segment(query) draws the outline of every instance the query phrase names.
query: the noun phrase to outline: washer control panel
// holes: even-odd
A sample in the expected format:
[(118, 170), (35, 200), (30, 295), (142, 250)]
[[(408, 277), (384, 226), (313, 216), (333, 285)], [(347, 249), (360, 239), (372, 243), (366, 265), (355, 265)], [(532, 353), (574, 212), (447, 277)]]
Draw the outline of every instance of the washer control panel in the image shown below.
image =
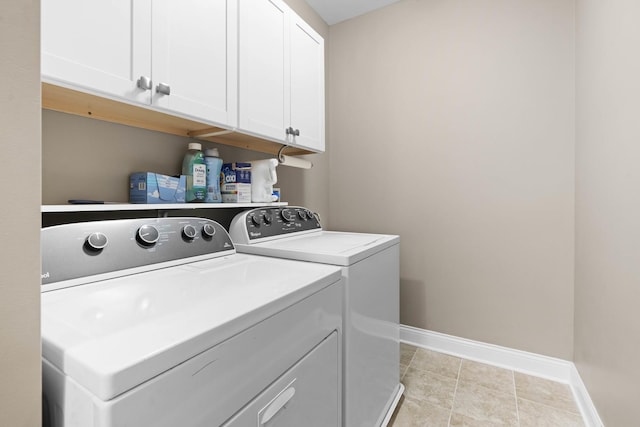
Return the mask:
[(234, 218), (231, 224), (230, 233), (236, 243), (247, 243), (261, 239), (272, 238), (298, 232), (304, 232), (321, 229), (321, 225), (315, 213), (303, 207), (292, 206), (290, 207), (273, 207), (257, 208), (241, 213)]
[(189, 217), (171, 218), (107, 220), (67, 224), (43, 228), (41, 232), (42, 267), (42, 286), (75, 279), (74, 285), (86, 278), (113, 273), (113, 277), (130, 273), (132, 268), (144, 271), (167, 266), (167, 262), (174, 265), (235, 253), (235, 248), (226, 230), (216, 222), (205, 218)]

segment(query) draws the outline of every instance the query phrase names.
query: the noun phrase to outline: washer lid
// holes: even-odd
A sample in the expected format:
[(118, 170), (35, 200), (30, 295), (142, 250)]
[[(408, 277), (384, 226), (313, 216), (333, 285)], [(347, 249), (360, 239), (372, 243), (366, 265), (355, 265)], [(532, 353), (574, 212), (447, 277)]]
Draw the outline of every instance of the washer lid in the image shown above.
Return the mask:
[(338, 267), (237, 254), (229, 256), (50, 292), (42, 294), (42, 323), (43, 357), (101, 399), (108, 400), (148, 380), (337, 281), (342, 276)]
[(289, 236), (279, 239), (245, 245), (235, 243), (236, 251), (241, 252), (274, 257), (315, 262), (343, 266), (349, 266), (391, 246), (399, 243), (399, 236), (390, 235), (325, 231), (319, 231), (306, 234)]

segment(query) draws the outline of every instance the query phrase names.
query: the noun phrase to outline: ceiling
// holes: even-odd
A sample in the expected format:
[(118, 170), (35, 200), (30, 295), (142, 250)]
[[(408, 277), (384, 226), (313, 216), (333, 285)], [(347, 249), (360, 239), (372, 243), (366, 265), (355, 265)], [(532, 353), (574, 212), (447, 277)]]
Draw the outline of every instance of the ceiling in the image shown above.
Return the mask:
[(332, 25), (340, 22), (366, 13), (371, 11), (399, 1), (400, 0), (305, 0), (324, 20), (327, 24)]

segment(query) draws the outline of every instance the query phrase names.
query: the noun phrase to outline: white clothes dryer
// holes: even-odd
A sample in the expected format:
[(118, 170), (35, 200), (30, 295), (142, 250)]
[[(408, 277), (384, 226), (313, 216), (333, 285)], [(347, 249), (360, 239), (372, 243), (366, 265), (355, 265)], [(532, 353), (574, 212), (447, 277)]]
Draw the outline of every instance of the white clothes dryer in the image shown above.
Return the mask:
[(42, 228), (42, 329), (43, 385), (49, 425), (55, 427), (134, 427), (289, 426), (339, 426), (341, 422), (342, 282), (340, 268), (235, 253), (235, 249), (226, 231), (216, 222), (201, 218), (163, 218), (98, 221)]
[(295, 260), (340, 267), (345, 281), (344, 289), (343, 336), (343, 426), (348, 427), (363, 427), (386, 426), (404, 390), (399, 377), (399, 236), (391, 235), (323, 231), (317, 216), (304, 207), (268, 207), (254, 209), (238, 214), (232, 221), (229, 232), (238, 252)]

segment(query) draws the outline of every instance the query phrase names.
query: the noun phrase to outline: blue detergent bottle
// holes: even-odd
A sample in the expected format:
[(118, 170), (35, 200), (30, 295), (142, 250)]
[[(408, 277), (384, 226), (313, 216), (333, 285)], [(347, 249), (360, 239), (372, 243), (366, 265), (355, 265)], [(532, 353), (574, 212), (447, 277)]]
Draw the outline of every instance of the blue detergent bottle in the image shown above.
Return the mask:
[(222, 201), (220, 183), (220, 178), (223, 161), (219, 156), (218, 148), (205, 149), (204, 156), (207, 172), (206, 179), (207, 189), (205, 202), (210, 203), (221, 203)]
[(202, 147), (200, 143), (189, 143), (187, 152), (184, 157), (182, 165), (182, 174), (186, 176), (186, 187), (185, 202), (204, 202), (206, 197), (206, 166), (202, 151)]

